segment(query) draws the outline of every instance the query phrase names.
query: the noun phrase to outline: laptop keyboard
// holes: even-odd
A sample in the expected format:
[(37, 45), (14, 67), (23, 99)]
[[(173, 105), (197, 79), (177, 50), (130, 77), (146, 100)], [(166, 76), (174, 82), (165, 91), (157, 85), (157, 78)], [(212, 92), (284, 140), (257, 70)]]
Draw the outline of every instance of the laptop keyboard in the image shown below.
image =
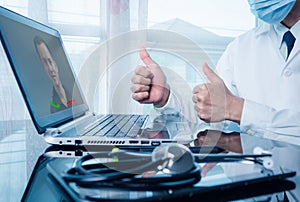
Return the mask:
[(108, 115), (105, 115), (101, 117), (97, 120), (85, 127), (80, 133), (83, 136), (95, 136), (116, 137), (128, 137), (132, 138), (137, 136), (139, 133), (139, 131), (147, 118), (148, 115), (139, 115), (133, 114), (135, 115), (121, 114), (112, 114)]

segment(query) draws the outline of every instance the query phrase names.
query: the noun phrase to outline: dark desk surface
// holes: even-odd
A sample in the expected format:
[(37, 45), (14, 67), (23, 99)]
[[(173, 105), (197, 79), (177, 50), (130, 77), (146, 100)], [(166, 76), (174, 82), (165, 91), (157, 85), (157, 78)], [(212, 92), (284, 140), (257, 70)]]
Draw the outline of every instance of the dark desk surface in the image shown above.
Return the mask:
[[(41, 136), (37, 134), (30, 120), (25, 121), (14, 121), (0, 122), (0, 169), (1, 173), (0, 188), (0, 201), (20, 201), (28, 181), (39, 156), (42, 154), (49, 145), (46, 144)], [(246, 135), (232, 136), (224, 142), (218, 142), (219, 146), (238, 152), (242, 148), (244, 153), (253, 153), (257, 147), (272, 153), (274, 165), (283, 169), (291, 169), (296, 171), (300, 170), (300, 147), (296, 146), (272, 141)], [(300, 201), (300, 173), (297, 173), (297, 176), (291, 179), (296, 183), (296, 189), (288, 193), (289, 199), (292, 201)], [(232, 173), (241, 173), (246, 171), (237, 167), (233, 167), (229, 165), (221, 168)], [(209, 139), (205, 139), (205, 144), (210, 144)], [(240, 149), (238, 142), (242, 141), (242, 146)], [(218, 172), (217, 167), (210, 172)], [(213, 139), (213, 134), (209, 136)]]
[(48, 146), (40, 135), (38, 135), (34, 127), (30, 121), (20, 120), (22, 121), (0, 121), (0, 174), (1, 178), (0, 183), (0, 201), (20, 201), (21, 198), (33, 169), (38, 158), (44, 151), (47, 146)]

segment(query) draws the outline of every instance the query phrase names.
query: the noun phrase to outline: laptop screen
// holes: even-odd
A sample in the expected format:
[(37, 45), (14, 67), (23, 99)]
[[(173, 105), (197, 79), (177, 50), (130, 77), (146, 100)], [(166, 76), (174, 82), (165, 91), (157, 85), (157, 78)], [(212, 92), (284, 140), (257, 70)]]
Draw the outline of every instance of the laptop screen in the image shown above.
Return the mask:
[(32, 118), (39, 133), (45, 132), (46, 128), (59, 125), (85, 113), (88, 109), (87, 105), (81, 92), (70, 63), (64, 49), (61, 38), (58, 31), (1, 7), (0, 8), (0, 18), (1, 40), (7, 56), (23, 95)]

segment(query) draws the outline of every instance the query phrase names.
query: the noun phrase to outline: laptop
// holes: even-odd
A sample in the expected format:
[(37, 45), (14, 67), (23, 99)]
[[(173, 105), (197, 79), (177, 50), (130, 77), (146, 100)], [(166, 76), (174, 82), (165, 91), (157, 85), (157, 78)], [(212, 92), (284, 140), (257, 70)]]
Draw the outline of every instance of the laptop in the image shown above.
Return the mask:
[[(28, 18), (0, 6), (0, 17), (1, 41), (14, 74), (34, 124), (39, 134), (43, 134), (46, 142), (55, 145), (132, 145), (158, 146), (163, 143), (170, 143), (175, 142), (185, 144), (192, 142), (192, 134), (176, 139), (178, 131), (188, 131), (180, 126), (181, 119), (175, 115), (167, 115), (157, 118), (155, 123), (148, 124), (150, 119), (148, 115), (130, 114), (114, 114), (96, 115), (90, 111), (87, 103), (71, 64), (65, 51), (61, 37), (58, 31), (52, 28)], [(152, 128), (147, 127), (151, 125)], [(159, 129), (156, 131), (152, 129)]]

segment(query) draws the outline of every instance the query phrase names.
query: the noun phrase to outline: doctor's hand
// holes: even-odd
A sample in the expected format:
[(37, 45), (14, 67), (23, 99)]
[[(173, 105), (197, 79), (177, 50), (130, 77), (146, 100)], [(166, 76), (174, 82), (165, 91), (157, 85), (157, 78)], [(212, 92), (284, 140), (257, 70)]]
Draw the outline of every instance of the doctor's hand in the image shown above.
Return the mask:
[(216, 122), (225, 120), (229, 120), (234, 121), (240, 123), (244, 101), (243, 99), (238, 97), (234, 96), (226, 86), (222, 79), (212, 70), (209, 67), (205, 62), (203, 65), (203, 71), (210, 83), (203, 84), (196, 86), (193, 90), (193, 97), (194, 107), (196, 111), (199, 118), (207, 122)]
[(141, 59), (146, 66), (136, 66), (135, 73), (131, 80), (132, 81), (132, 85), (131, 89), (132, 93), (132, 98), (142, 104), (154, 104), (155, 107), (163, 107), (167, 103), (170, 92), (166, 79), (165, 75), (159, 65), (154, 61), (152, 59), (145, 48), (141, 48), (139, 54)]

